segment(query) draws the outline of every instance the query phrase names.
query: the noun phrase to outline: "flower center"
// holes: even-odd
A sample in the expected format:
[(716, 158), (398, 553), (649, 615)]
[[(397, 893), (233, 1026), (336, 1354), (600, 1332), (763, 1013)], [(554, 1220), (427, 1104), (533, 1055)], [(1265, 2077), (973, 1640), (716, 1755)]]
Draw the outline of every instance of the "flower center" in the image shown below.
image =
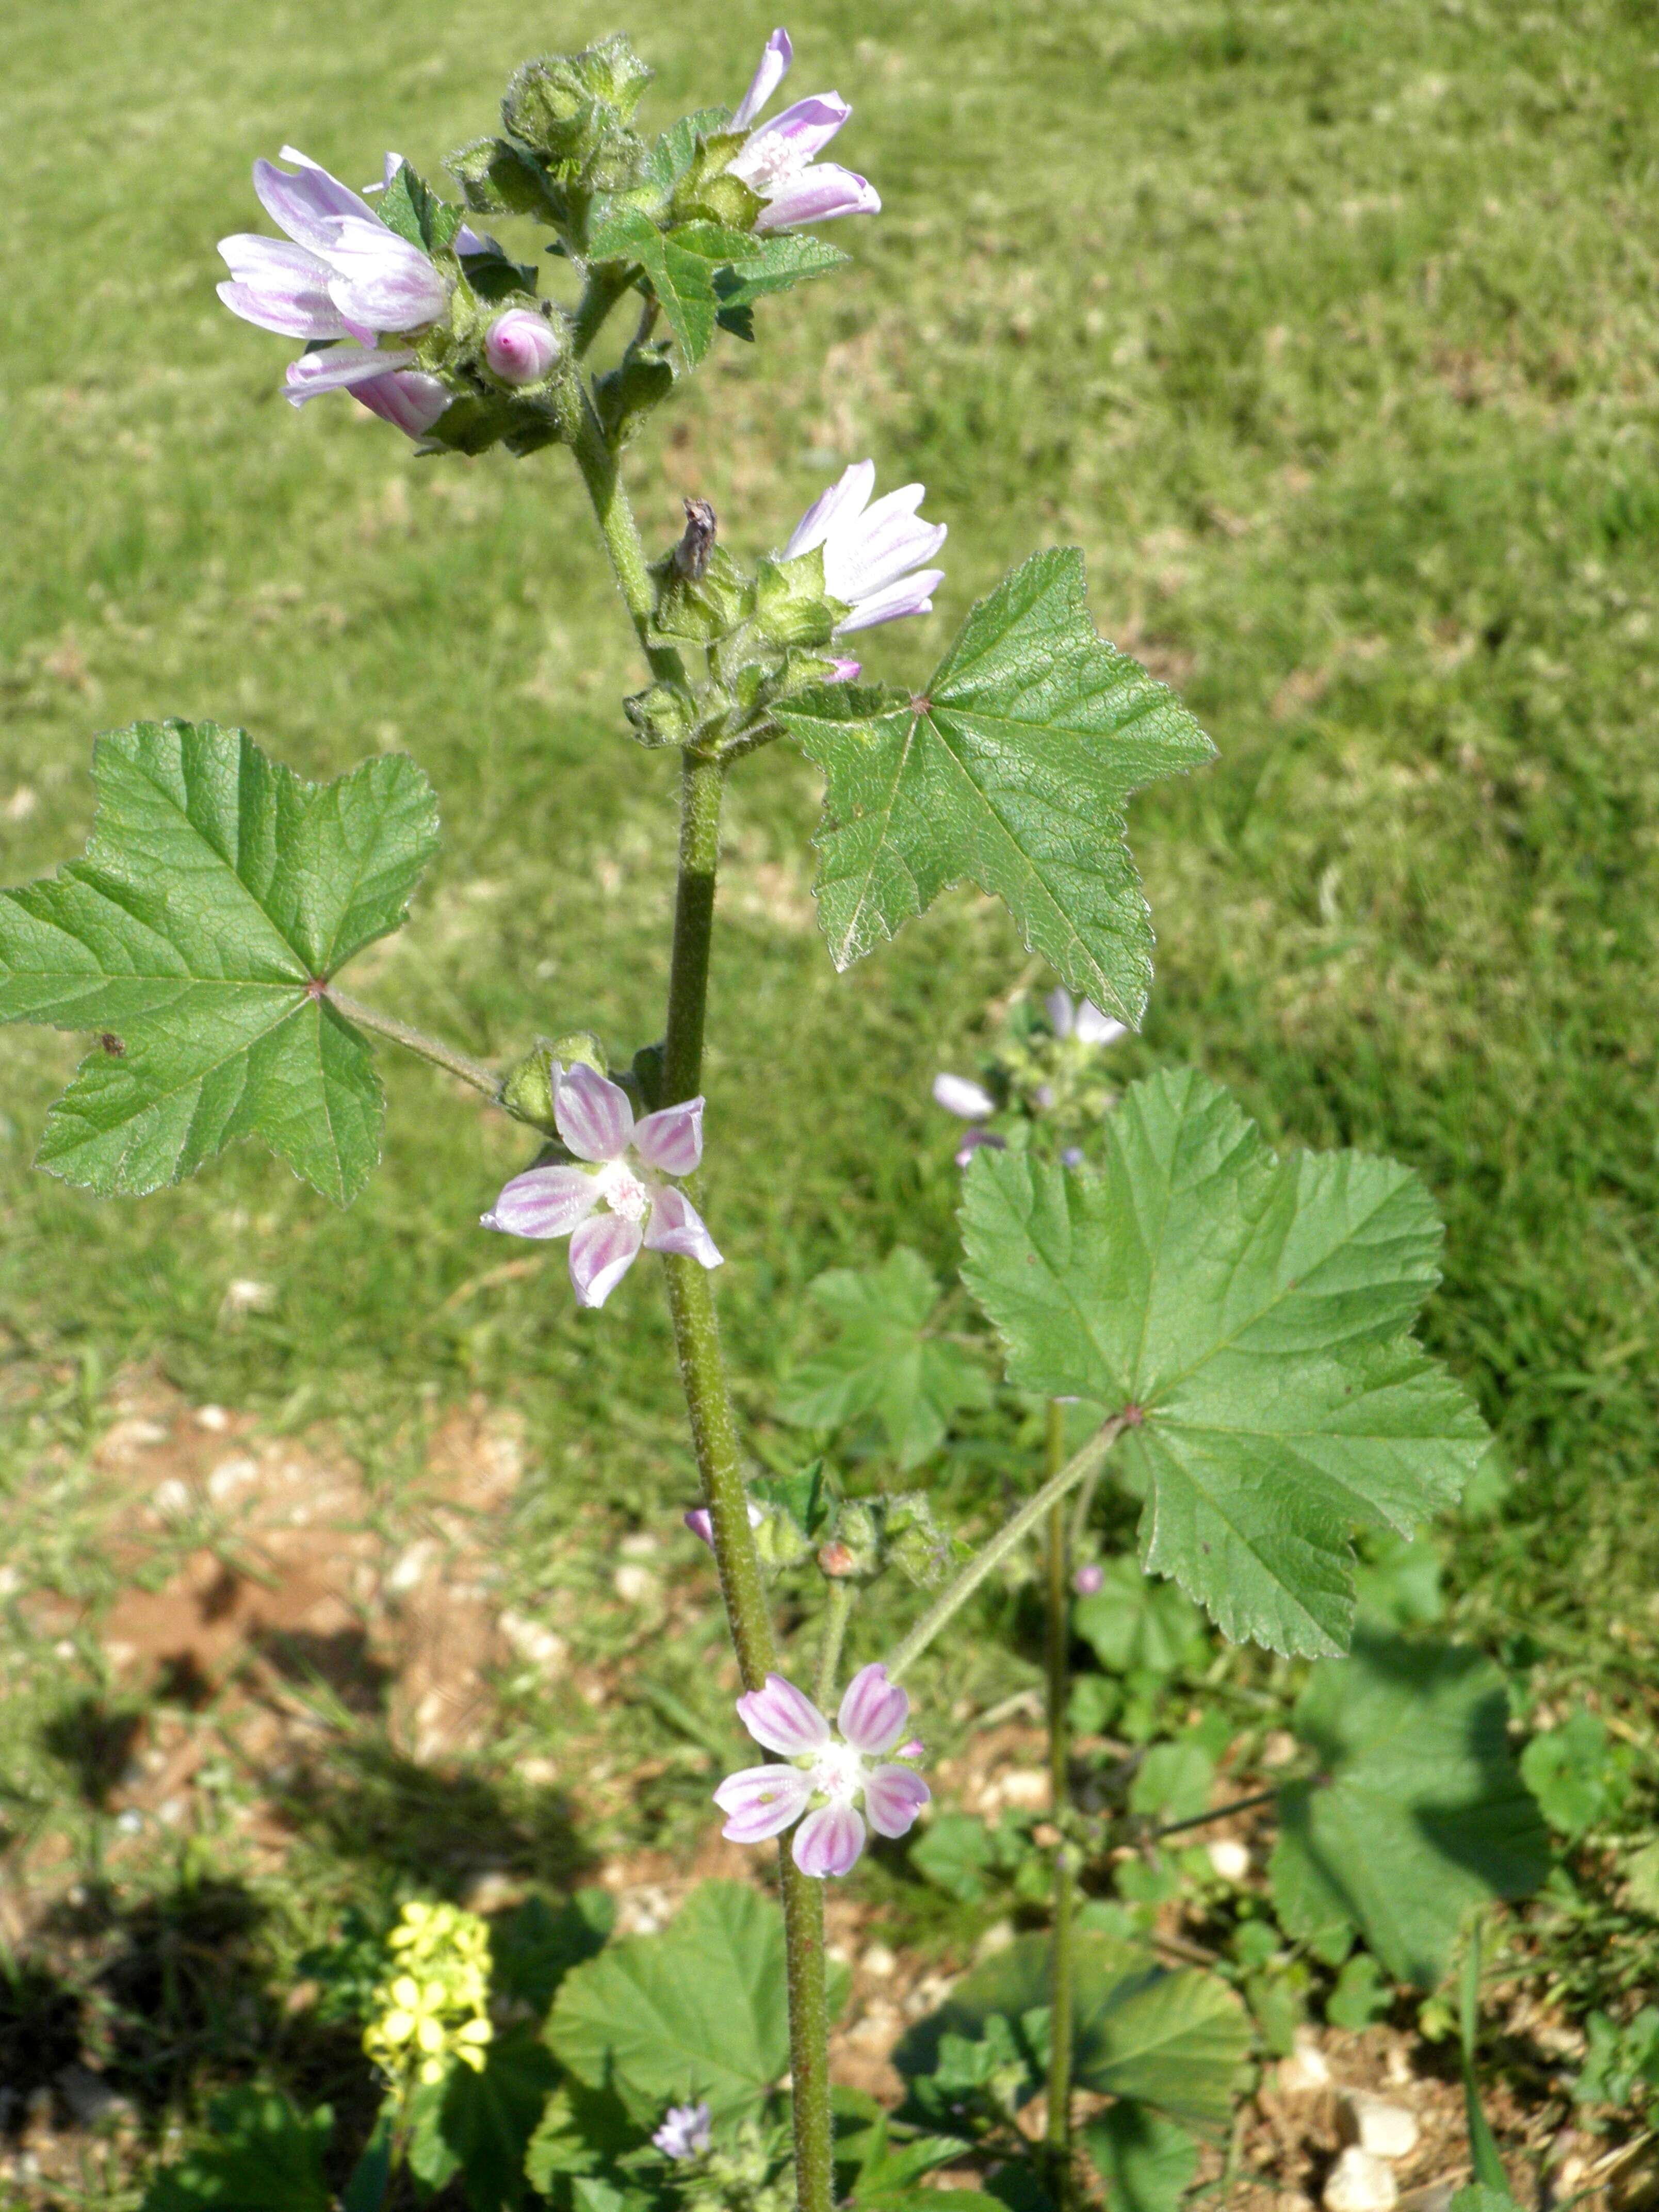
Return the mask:
[(866, 1778), (865, 1759), (853, 1744), (833, 1741), (815, 1754), (810, 1773), (814, 1790), (825, 1795), (833, 1802), (850, 1803), (861, 1793)]
[(810, 157), (793, 138), (784, 132), (763, 130), (753, 134), (730, 167), (762, 198), (769, 200), (809, 165)]
[(595, 1178), (601, 1194), (614, 1212), (634, 1223), (643, 1221), (651, 1204), (650, 1188), (620, 1159), (605, 1163)]

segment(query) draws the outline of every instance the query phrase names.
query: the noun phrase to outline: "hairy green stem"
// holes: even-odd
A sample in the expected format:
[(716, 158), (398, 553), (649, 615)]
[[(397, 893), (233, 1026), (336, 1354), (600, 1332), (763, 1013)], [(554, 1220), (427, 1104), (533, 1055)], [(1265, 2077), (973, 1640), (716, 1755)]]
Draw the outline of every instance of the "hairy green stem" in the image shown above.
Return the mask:
[(1090, 1440), (982, 1547), (896, 1648), (886, 1662), (890, 1677), (898, 1680), (1009, 1553), (1044, 1519), (1051, 1509), (1099, 1465), (1129, 1422), (1120, 1413), (1109, 1419)]
[(826, 1712), (835, 1692), (846, 1630), (856, 1597), (855, 1586), (843, 1580), (833, 1579), (829, 1583), (814, 1690), (814, 1702)]
[(650, 631), (656, 599), (643, 542), (622, 483), (617, 456), (611, 451), (590, 402), (583, 392), (573, 430), (572, 452), (589, 494), (618, 586), (652, 673), (660, 680), (685, 684), (687, 674), (678, 650), (653, 641)]
[[(748, 1516), (740, 1448), (726, 1382), (712, 1284), (708, 1273), (688, 1256), (667, 1255), (664, 1262), (681, 1377), (712, 1530), (722, 1595), (745, 1689), (758, 1688), (776, 1662), (775, 1632)], [(798, 2212), (833, 2212), (832, 2129), (830, 2094), (823, 1883), (799, 1872), (787, 1834), (779, 1840), (780, 1886), (785, 1916)], [(719, 844), (722, 771), (714, 761), (688, 753), (684, 768), (681, 836), (664, 1056), (663, 1105), (695, 1096), (700, 1084)], [(598, 422), (585, 402), (574, 451), (623, 594), (652, 671), (660, 680), (684, 681), (680, 656), (649, 640), (654, 597), (637, 526)]]
[(398, 1044), (434, 1064), (445, 1068), (499, 1103), (503, 1082), (500, 1073), (489, 1066), (402, 1022), (378, 1012), (330, 984), (319, 994), (343, 1018), (362, 1029)]
[(635, 272), (625, 264), (608, 262), (589, 270), (583, 293), (571, 322), (572, 350), (579, 359), (588, 351), (611, 313), (628, 289)]
[[(1070, 1620), (1066, 1519), (1064, 1497), (1055, 1496), (1048, 1513), (1047, 1607), (1047, 1712), (1053, 1818), (1062, 1832), (1054, 1858), (1051, 1978), (1051, 2045), (1047, 2095), (1046, 2143), (1051, 2193), (1063, 2212), (1072, 2201), (1071, 2101), (1073, 2030), (1073, 1920), (1075, 1880), (1073, 1850), (1066, 1831), (1069, 1802), (1068, 1664)], [(1065, 1467), (1065, 1407), (1057, 1400), (1048, 1407), (1044, 1470), (1051, 1486)]]

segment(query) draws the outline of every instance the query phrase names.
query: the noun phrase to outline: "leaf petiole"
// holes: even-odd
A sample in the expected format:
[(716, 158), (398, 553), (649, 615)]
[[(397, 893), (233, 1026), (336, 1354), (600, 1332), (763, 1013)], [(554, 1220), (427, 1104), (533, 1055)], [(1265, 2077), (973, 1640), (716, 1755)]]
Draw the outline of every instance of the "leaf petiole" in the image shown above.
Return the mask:
[(489, 1066), (392, 1017), (382, 1014), (330, 984), (317, 993), (344, 1019), (363, 1030), (396, 1043), (454, 1074), (496, 1103), (501, 1100), (502, 1077)]

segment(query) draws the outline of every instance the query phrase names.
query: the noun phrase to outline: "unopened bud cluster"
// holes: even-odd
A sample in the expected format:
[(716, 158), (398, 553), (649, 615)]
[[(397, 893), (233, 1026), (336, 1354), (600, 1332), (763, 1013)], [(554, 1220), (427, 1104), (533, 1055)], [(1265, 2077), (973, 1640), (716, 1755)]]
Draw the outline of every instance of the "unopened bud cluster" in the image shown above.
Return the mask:
[(395, 2085), (435, 2087), (457, 2063), (481, 2071), (493, 2033), (488, 2013), (489, 1966), (488, 1929), (481, 1918), (450, 1904), (415, 1901), (406, 1904), (387, 1940), (390, 1969), (374, 1993), (373, 2009), (362, 2039), (365, 2053)]
[(1116, 1102), (1118, 1091), (1102, 1053), (1127, 1034), (1124, 1024), (1105, 1014), (1090, 1000), (1077, 1001), (1059, 986), (1038, 1006), (1023, 994), (1016, 1000), (977, 1079), (947, 1072), (937, 1075), (932, 1090), (935, 1103), (970, 1125), (958, 1146), (957, 1162), (964, 1167), (975, 1149), (986, 1146), (1002, 1150), (1011, 1139), (1049, 1145), (1068, 1166), (1079, 1166), (1085, 1157), (1086, 1140)]

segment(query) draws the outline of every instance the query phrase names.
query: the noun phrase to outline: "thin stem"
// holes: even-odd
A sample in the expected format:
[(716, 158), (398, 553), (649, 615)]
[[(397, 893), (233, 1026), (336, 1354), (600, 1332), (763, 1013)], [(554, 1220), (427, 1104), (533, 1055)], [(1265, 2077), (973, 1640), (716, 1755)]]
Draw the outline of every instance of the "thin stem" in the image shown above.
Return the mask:
[(1187, 1832), (1232, 1814), (1259, 1808), (1277, 1802), (1279, 1793), (1274, 1789), (1253, 1794), (1218, 1807), (1203, 1814), (1164, 1825), (1154, 1830), (1146, 1840), (1157, 1844), (1170, 1836)]
[(573, 351), (579, 359), (587, 352), (610, 314), (628, 288), (633, 273), (626, 264), (605, 263), (589, 271), (582, 296), (572, 320), (571, 333)]
[[(776, 1662), (775, 1638), (748, 1514), (739, 1443), (724, 1373), (711, 1277), (694, 1260), (669, 1254), (665, 1267), (680, 1370), (712, 1530), (721, 1589), (745, 1688), (758, 1688)], [(799, 2212), (834, 2212), (823, 1882), (800, 1873), (787, 1833), (779, 1842), (780, 1887), (785, 1917), (797, 2203)], [(671, 1105), (694, 1095), (700, 1083), (719, 843), (722, 771), (708, 759), (688, 754), (684, 766), (682, 829), (664, 1060), (663, 1103)], [(629, 565), (615, 551), (628, 532), (613, 533), (594, 495), (626, 598)], [(619, 490), (616, 495), (636, 548), (637, 534)]]
[(1023, 1505), (973, 1558), (902, 1641), (886, 1662), (890, 1677), (897, 1680), (1001, 1562), (1046, 1516), (1051, 1508), (1097, 1466), (1130, 1422), (1124, 1414), (1113, 1415), (1062, 1468)]
[(581, 393), (571, 449), (586, 486), (620, 590), (652, 672), (660, 680), (685, 684), (687, 674), (678, 650), (651, 641), (650, 626), (655, 606), (655, 594), (639, 529), (622, 483), (617, 456), (611, 451), (586, 392)]
[(1080, 1487), (1074, 1504), (1070, 1528), (1070, 1547), (1074, 1553), (1081, 1549), (1086, 1534), (1094, 1501), (1103, 1469), (1098, 1466)]
[(834, 1696), (845, 1634), (856, 1597), (856, 1587), (842, 1579), (832, 1579), (829, 1584), (814, 1691), (814, 1702), (826, 1712)]
[[(1047, 1696), (1052, 1816), (1063, 1832), (1055, 1852), (1051, 1978), (1051, 2047), (1048, 2084), (1046, 2139), (1051, 2192), (1063, 2209), (1071, 2200), (1071, 2100), (1073, 2028), (1073, 1916), (1075, 1878), (1072, 1849), (1065, 1832), (1069, 1800), (1068, 1660), (1070, 1620), (1065, 1499), (1057, 1494), (1048, 1510)], [(1065, 1466), (1065, 1407), (1051, 1400), (1047, 1416), (1045, 1473), (1051, 1484)]]
[(330, 984), (319, 994), (344, 1018), (357, 1026), (394, 1042), (453, 1073), (496, 1102), (501, 1099), (502, 1079), (496, 1070), (393, 1018), (380, 1013)]

